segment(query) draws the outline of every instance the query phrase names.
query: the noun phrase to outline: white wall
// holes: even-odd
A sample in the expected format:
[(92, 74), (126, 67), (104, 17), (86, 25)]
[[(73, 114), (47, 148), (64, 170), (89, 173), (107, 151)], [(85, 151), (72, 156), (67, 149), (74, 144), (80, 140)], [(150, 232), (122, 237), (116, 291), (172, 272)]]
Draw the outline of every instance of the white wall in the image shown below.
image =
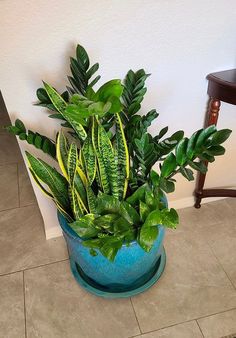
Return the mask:
[[(23, 120), (28, 127), (54, 138), (58, 126), (56, 122), (46, 117), (47, 113), (40, 108), (32, 106), (32, 102), (36, 100), (35, 91), (41, 84), (42, 79), (62, 90), (66, 83), (66, 76), (69, 72), (68, 56), (73, 55), (75, 45), (79, 43), (85, 46), (94, 62), (100, 61), (102, 81), (114, 78), (122, 78), (128, 69), (137, 69), (142, 67), (153, 75), (147, 82), (149, 90), (143, 105), (143, 111), (156, 107), (161, 114), (152, 129), (153, 133), (161, 127), (169, 125), (172, 132), (183, 128), (188, 136), (196, 129), (202, 127), (207, 99), (207, 82), (204, 77), (210, 72), (227, 69), (235, 68), (236, 42), (235, 34), (236, 28), (236, 0), (131, 0), (127, 1), (109, 0), (20, 0), (0, 0), (0, 15), (1, 23), (0, 84), (12, 121), (17, 116)], [(211, 168), (206, 182), (208, 187), (219, 186), (236, 186), (235, 168), (236, 132), (227, 143), (227, 156), (217, 160), (215, 166)], [(54, 207), (36, 188), (35, 191), (44, 220), (48, 238), (58, 231)], [(180, 179), (176, 192), (170, 197), (173, 205), (183, 206), (193, 202), (192, 195), (195, 184)], [(218, 127), (230, 127), (235, 131), (236, 107), (224, 104)], [(35, 153), (24, 141), (20, 143), (22, 151), (27, 149)]]

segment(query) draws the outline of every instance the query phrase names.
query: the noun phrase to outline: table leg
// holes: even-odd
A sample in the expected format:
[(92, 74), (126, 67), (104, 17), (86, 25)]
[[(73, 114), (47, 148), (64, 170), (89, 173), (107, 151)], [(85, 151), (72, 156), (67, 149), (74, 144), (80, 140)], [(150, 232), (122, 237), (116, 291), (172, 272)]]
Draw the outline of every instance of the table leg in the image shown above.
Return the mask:
[[(221, 101), (217, 99), (211, 98), (209, 105), (207, 114), (207, 118), (205, 127), (207, 127), (214, 124), (216, 125), (217, 123), (219, 113), (221, 102)], [(196, 199), (195, 204), (195, 208), (200, 208), (201, 206), (201, 200), (203, 196), (203, 189), (205, 181), (206, 175), (206, 174), (199, 173), (196, 190), (195, 191), (195, 195)], [(205, 165), (208, 166), (208, 162), (206, 160)]]

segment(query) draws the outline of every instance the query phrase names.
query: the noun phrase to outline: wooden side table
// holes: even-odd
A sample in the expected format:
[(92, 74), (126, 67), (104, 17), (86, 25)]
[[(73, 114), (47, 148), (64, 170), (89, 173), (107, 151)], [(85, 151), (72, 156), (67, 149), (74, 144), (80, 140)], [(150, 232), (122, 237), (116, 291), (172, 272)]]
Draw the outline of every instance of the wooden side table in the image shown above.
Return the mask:
[[(233, 70), (229, 70), (213, 73), (207, 75), (208, 83), (208, 93), (210, 100), (207, 115), (206, 123), (206, 127), (213, 124), (217, 124), (221, 101), (231, 104), (236, 105), (236, 69), (231, 69)], [(195, 202), (195, 208), (200, 208), (202, 198), (211, 197), (236, 197), (236, 190), (228, 189), (204, 189), (204, 185), (206, 176), (205, 174), (200, 173), (198, 177), (197, 184), (195, 192), (196, 201)], [(205, 162), (206, 166), (209, 163)]]

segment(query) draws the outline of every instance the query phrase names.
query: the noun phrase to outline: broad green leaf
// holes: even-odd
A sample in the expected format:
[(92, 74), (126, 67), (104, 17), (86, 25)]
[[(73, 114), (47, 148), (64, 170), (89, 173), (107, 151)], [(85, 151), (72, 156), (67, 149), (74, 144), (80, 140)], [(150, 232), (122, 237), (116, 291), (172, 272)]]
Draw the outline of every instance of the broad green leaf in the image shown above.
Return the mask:
[(119, 249), (122, 247), (122, 240), (113, 236), (111, 237), (109, 237), (104, 240), (104, 243), (100, 250), (101, 254), (113, 262)]
[(126, 219), (122, 217), (117, 218), (114, 222), (114, 233), (117, 235), (121, 235), (121, 237), (123, 233), (132, 228), (131, 224)]
[(151, 211), (148, 205), (141, 201), (139, 203), (139, 208), (140, 218), (142, 222), (146, 222), (145, 221), (147, 217)]
[(138, 225), (139, 221), (140, 223), (140, 219), (139, 215), (135, 209), (128, 203), (124, 201), (123, 200), (120, 204), (120, 215), (131, 224)]
[(196, 149), (200, 149), (203, 145), (204, 147), (204, 142), (216, 131), (216, 127), (215, 125), (211, 125), (205, 129), (203, 129), (199, 135), (199, 136), (196, 142)]
[(148, 227), (142, 226), (139, 236), (139, 243), (142, 248), (147, 252), (151, 252), (150, 251), (158, 235), (158, 227), (156, 226)]
[(221, 129), (223, 130), (216, 131), (213, 135), (211, 140), (211, 144), (213, 145), (217, 145), (221, 144), (227, 140), (230, 135), (232, 131), (233, 130), (225, 129)]
[(123, 87), (120, 80), (119, 79), (115, 79), (107, 82), (99, 88), (95, 95), (95, 100), (98, 101), (106, 102), (108, 101), (110, 97), (115, 96), (115, 97), (120, 98), (122, 94), (123, 90)]
[(130, 196), (126, 199), (126, 203), (127, 202), (133, 206), (138, 205), (139, 205), (139, 201), (142, 200), (144, 203), (145, 201), (145, 193), (147, 189), (151, 189), (150, 188), (146, 182), (145, 184), (140, 187)]
[(183, 167), (180, 167), (180, 172), (186, 179), (190, 181), (194, 180), (193, 171), (191, 169)]
[(225, 152), (225, 148), (223, 146), (219, 145), (214, 145), (216, 146), (212, 146), (205, 151), (208, 155), (215, 156), (223, 155)]
[(114, 221), (118, 219), (120, 216), (116, 214), (104, 214), (106, 215), (100, 216), (94, 221), (95, 228), (96, 227), (98, 229), (102, 228), (107, 230), (109, 232), (113, 233), (114, 231)]
[(161, 176), (165, 178), (166, 177), (167, 177), (175, 170), (177, 165), (176, 162), (176, 158), (174, 154), (172, 153), (170, 153), (166, 158), (163, 163), (161, 169)]
[(187, 148), (186, 152), (188, 159), (192, 160), (194, 156), (195, 152), (195, 149), (198, 138), (201, 133), (202, 133), (203, 129), (199, 129), (201, 130), (196, 131), (190, 138), (188, 142)]
[(174, 191), (175, 189), (175, 185), (173, 181), (168, 180), (164, 178), (161, 178), (160, 181), (160, 188), (166, 192), (166, 193), (170, 193)]
[(151, 212), (146, 219), (145, 223), (144, 223), (143, 227), (151, 227), (156, 226), (160, 224), (162, 224), (162, 215), (160, 210), (155, 210)]
[(181, 166), (184, 165), (187, 160), (187, 154), (186, 154), (188, 142), (188, 138), (183, 138), (177, 145), (175, 151), (177, 164)]
[(170, 228), (174, 228), (174, 230), (179, 222), (179, 218), (177, 213), (175, 209), (171, 208), (170, 210), (166, 209), (164, 209), (161, 211), (162, 219), (161, 223), (162, 225)]
[(108, 213), (112, 213), (119, 214), (120, 210), (120, 201), (116, 198), (115, 197), (104, 194), (100, 194), (97, 198), (97, 205), (96, 209), (98, 214), (103, 215)]
[(74, 222), (69, 224), (74, 231), (83, 239), (87, 239), (93, 237), (94, 237), (98, 234), (99, 230), (95, 228), (94, 223), (96, 216), (93, 214), (86, 214), (86, 215), (82, 217), (78, 220)]
[(207, 172), (207, 168), (203, 162), (202, 161), (198, 162), (196, 162), (188, 161), (188, 163), (192, 168), (205, 174)]
[(157, 187), (159, 184), (160, 176), (153, 170), (151, 170), (150, 175), (151, 180), (153, 187)]

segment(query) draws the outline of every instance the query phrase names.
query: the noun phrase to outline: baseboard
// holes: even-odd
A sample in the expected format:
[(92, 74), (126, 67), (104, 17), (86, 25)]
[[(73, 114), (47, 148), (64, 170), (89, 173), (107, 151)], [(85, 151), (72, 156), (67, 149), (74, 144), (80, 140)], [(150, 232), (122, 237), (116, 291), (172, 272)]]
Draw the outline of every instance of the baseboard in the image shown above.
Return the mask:
[[(171, 201), (168, 201), (169, 207), (177, 209), (180, 209), (189, 207), (193, 207), (195, 202), (195, 197), (193, 196), (189, 197), (176, 200)], [(228, 198), (226, 197), (209, 197), (207, 198), (203, 198), (201, 202), (201, 204), (204, 204), (212, 202), (223, 199)]]
[(45, 233), (47, 241), (48, 240), (54, 238), (63, 236), (62, 235), (62, 231), (59, 225), (59, 224), (56, 226), (46, 230)]

